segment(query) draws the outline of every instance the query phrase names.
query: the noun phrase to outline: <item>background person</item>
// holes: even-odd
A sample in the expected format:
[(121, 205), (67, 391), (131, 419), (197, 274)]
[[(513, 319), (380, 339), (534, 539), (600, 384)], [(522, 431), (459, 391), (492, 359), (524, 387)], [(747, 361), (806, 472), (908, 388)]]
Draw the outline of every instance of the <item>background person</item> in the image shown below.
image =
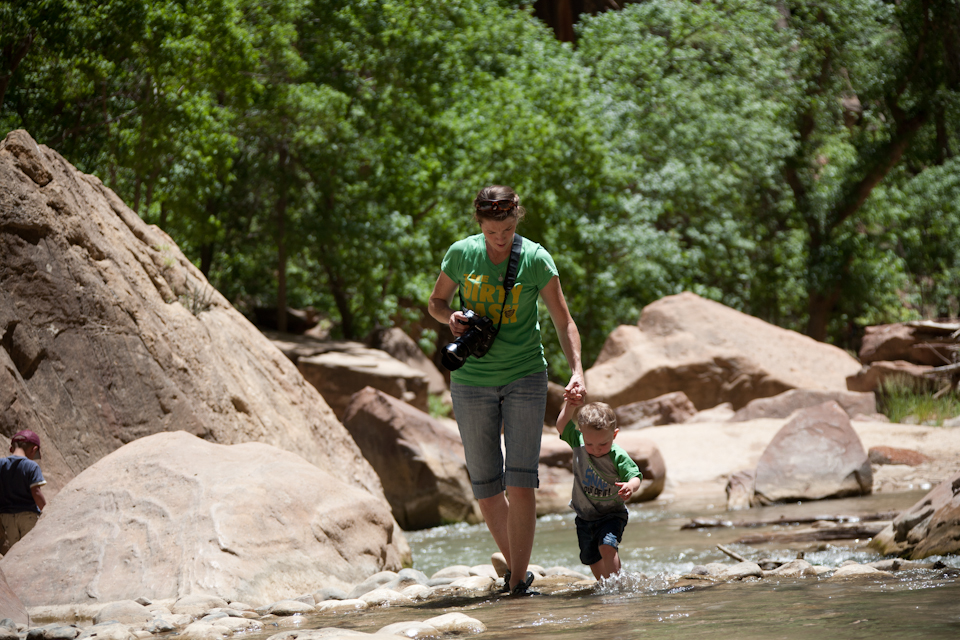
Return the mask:
[(46, 484), (39, 466), (35, 461), (41, 458), (39, 437), (32, 430), (21, 430), (12, 437), (10, 448), (11, 455), (0, 460), (0, 523), (3, 527), (5, 536), (3, 553), (30, 531), (35, 525), (46, 502), (40, 487)]
[[(518, 195), (509, 187), (493, 185), (480, 190), (474, 201), (474, 216), (482, 232), (454, 243), (447, 252), (428, 305), (431, 316), (448, 325), (456, 338), (469, 329), (464, 314), (451, 308), (451, 301), (462, 294), (465, 307), (498, 323), (503, 315), (501, 328), (488, 352), (481, 358), (469, 356), (461, 367), (451, 372), (451, 395), (473, 489), (488, 528), (508, 565), (504, 588), (517, 595), (526, 593), (533, 577), (527, 570), (534, 541), (539, 457), (547, 392), (547, 363), (544, 357), (537, 310), (538, 297), (544, 299), (572, 374), (563, 394), (566, 402), (574, 406), (582, 404), (586, 391), (582, 367), (580, 335), (565, 302), (554, 260), (542, 246), (524, 238), (515, 285), (507, 298), (503, 287), (517, 225), (525, 214)], [(501, 424), (506, 453), (501, 450)]]

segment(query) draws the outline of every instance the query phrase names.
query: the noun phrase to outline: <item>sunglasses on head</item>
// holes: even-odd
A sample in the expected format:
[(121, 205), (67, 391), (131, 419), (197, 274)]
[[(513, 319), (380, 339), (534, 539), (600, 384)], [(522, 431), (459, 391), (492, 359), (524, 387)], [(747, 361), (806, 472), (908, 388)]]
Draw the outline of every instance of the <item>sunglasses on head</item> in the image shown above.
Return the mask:
[(498, 200), (481, 200), (477, 202), (476, 207), (477, 211), (511, 211), (515, 206), (513, 199), (500, 199)]

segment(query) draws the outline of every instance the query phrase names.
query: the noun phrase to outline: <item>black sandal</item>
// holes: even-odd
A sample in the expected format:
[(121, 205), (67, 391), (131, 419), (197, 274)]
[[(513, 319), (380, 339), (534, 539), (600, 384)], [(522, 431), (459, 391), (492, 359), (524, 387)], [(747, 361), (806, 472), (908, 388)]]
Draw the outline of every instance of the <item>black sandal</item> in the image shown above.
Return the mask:
[(539, 592), (533, 591), (529, 588), (534, 579), (534, 575), (531, 571), (527, 571), (525, 578), (515, 586), (511, 592), (511, 596), (536, 595), (540, 595)]

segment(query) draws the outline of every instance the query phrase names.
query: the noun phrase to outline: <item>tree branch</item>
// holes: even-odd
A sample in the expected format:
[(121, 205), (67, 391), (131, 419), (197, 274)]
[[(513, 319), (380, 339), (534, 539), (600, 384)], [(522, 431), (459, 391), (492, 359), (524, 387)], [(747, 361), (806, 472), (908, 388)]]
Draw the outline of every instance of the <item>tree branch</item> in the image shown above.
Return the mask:
[(873, 190), (899, 161), (917, 132), (929, 120), (929, 110), (925, 106), (909, 118), (904, 115), (897, 117), (897, 132), (883, 149), (872, 154), (872, 162), (862, 177), (847, 188), (837, 207), (836, 206), (827, 229), (836, 228), (852, 215), (862, 206)]
[(20, 63), (29, 51), (36, 36), (36, 29), (33, 29), (16, 43), (12, 43), (2, 49), (2, 55), (4, 66), (7, 71), (4, 75), (0, 76), (0, 106), (2, 106), (4, 101), (6, 91), (13, 76)]

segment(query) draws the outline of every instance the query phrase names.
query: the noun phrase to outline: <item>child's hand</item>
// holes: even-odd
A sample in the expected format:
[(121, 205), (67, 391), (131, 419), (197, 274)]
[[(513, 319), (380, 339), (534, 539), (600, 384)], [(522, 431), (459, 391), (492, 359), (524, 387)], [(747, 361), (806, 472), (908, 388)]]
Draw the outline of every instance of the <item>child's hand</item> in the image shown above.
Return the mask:
[(614, 484), (619, 487), (618, 492), (619, 497), (626, 503), (634, 493), (633, 489), (629, 483), (618, 482)]

